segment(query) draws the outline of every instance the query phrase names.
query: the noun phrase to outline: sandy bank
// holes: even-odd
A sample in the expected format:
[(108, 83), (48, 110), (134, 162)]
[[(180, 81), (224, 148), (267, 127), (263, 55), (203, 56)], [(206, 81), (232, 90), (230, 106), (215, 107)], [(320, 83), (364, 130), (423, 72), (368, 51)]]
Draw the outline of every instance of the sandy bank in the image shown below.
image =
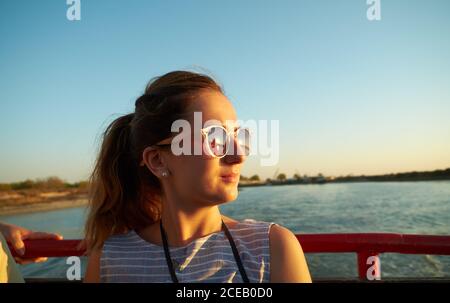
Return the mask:
[(37, 203), (26, 204), (18, 205), (10, 205), (0, 206), (0, 215), (12, 215), (16, 214), (37, 212), (54, 210), (68, 208), (79, 207), (87, 205), (88, 200), (85, 198), (80, 198), (78, 199), (73, 199), (52, 201), (48, 201)]

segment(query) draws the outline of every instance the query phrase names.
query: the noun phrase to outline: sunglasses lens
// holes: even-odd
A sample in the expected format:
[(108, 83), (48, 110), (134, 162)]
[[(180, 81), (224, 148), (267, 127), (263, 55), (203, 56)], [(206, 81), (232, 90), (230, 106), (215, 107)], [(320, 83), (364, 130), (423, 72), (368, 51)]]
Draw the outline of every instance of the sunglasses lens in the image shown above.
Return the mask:
[(223, 156), (226, 152), (227, 148), (227, 135), (225, 131), (220, 127), (212, 127), (209, 131), (207, 136), (208, 140), (209, 147), (211, 151), (215, 156), (219, 156), (219, 157)]
[(240, 147), (241, 151), (240, 153), (242, 153), (247, 156), (249, 155), (250, 151), (250, 133), (249, 129), (245, 128), (240, 128), (237, 133), (237, 141)]

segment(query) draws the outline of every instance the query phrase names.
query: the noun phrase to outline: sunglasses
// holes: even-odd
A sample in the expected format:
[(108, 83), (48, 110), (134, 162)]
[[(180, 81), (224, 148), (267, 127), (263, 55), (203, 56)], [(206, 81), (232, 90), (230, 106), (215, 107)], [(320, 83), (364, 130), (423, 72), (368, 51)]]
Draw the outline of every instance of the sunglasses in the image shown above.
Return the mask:
[(234, 146), (233, 142), (236, 141), (238, 147), (238, 151), (233, 151), (233, 154), (243, 155), (248, 156), (250, 152), (250, 135), (251, 137), (250, 129), (246, 128), (240, 128), (230, 131), (219, 125), (212, 125), (200, 130), (205, 139), (206, 149), (210, 155), (219, 158), (221, 158), (228, 154), (230, 150), (230, 145), (234, 150)]
[[(211, 156), (218, 158), (222, 158), (230, 152), (230, 146), (234, 147), (233, 141), (236, 141), (238, 147), (238, 151), (233, 151), (233, 154), (243, 155), (248, 156), (250, 153), (250, 145), (251, 133), (250, 129), (246, 128), (239, 128), (232, 131), (229, 131), (222, 126), (218, 125), (212, 125), (201, 129), (201, 133), (204, 139), (204, 144), (206, 152)], [(164, 147), (171, 146), (171, 144), (158, 144), (155, 146)]]

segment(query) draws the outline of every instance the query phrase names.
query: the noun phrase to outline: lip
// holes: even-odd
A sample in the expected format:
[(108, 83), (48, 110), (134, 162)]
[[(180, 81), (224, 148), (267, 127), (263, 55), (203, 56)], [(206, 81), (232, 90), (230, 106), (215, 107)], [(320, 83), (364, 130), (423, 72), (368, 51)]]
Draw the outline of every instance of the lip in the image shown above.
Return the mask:
[(234, 173), (230, 173), (232, 174), (227, 174), (221, 175), (221, 179), (225, 182), (230, 183), (234, 183), (238, 181), (239, 175)]

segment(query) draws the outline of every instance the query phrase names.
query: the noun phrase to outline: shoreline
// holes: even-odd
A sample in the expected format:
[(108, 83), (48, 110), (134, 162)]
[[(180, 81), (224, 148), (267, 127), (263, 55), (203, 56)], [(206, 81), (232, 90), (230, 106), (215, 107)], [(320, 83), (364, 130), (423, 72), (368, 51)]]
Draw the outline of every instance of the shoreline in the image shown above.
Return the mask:
[(239, 183), (238, 186), (240, 188), (248, 187), (267, 186), (272, 186), (295, 185), (316, 185), (331, 184), (354, 183), (378, 183), (401, 182), (421, 182), (444, 181), (450, 181), (450, 178), (443, 178), (439, 179), (438, 178), (434, 179), (400, 179), (378, 180), (363, 179), (345, 180), (328, 180), (308, 182), (302, 181), (293, 180), (277, 181), (265, 182), (267, 181), (259, 182), (248, 182)]
[(19, 205), (17, 206), (11, 205), (0, 207), (0, 216), (5, 216), (21, 214), (30, 213), (50, 211), (85, 206), (89, 203), (87, 198), (79, 198), (77, 199), (72, 199), (41, 202), (25, 205)]
[[(4, 216), (17, 215), (29, 213), (43, 212), (56, 210), (86, 206), (88, 203), (88, 199), (85, 195), (81, 197), (51, 200), (24, 204), (14, 205), (15, 204), (0, 205), (0, 216)], [(388, 180), (378, 181), (363, 180), (341, 181), (331, 181), (320, 183), (310, 183), (288, 182), (290, 181), (272, 183), (260, 182), (239, 183), (237, 188), (242, 190), (247, 187), (270, 186), (297, 185), (318, 185), (329, 184), (356, 183), (373, 182), (377, 183), (390, 182), (416, 182), (439, 181), (450, 181), (449, 179), (436, 179), (434, 180)]]

